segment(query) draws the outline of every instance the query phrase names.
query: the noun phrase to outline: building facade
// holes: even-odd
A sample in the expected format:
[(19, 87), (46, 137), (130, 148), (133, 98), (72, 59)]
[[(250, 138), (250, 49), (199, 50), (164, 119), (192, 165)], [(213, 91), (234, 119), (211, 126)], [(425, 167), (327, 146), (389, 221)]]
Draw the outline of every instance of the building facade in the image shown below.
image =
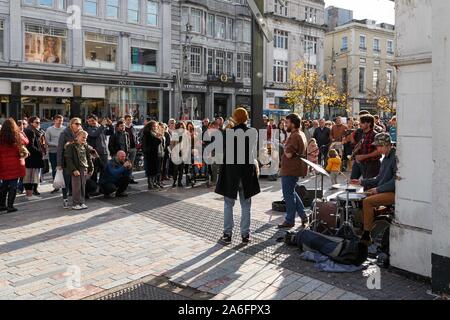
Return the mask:
[(251, 15), (245, 0), (222, 1), (218, 0), (180, 0), (181, 22), (180, 42), (181, 54), (180, 84), (182, 93), (180, 104), (174, 105), (173, 111), (174, 115), (181, 118), (198, 120), (207, 117), (230, 117), (234, 106), (241, 105), (249, 109), (251, 104)]
[(327, 26), (327, 31), (331, 31), (335, 29), (335, 28), (353, 20), (353, 11), (351, 10), (341, 8), (332, 6), (330, 6), (325, 9), (325, 22)]
[(265, 13), (268, 25), (274, 35), (274, 41), (271, 43), (265, 42), (265, 58), (264, 75), (265, 79), (264, 98), (264, 112), (267, 116), (277, 119), (290, 112), (290, 107), (286, 102), (285, 95), (287, 91), (290, 71), (299, 61), (303, 61), (308, 68), (317, 70), (319, 74), (323, 75), (324, 45), (325, 28), (324, 23), (324, 0), (294, 0), (281, 2), (277, 0), (266, 0), (265, 5)]
[(0, 76), (1, 115), (19, 118), (36, 115), (49, 120), (56, 114), (61, 114), (68, 118), (74, 115), (84, 117), (90, 113), (115, 118), (132, 113), (140, 123), (147, 114), (156, 119), (166, 119), (170, 116), (170, 108), (174, 95), (174, 71), (177, 67), (177, 47), (172, 45), (177, 39), (172, 30), (172, 7), (176, 1), (160, 0), (12, 0), (0, 2), (0, 31), (1, 35)]
[(431, 278), (433, 292), (450, 294), (450, 239), (448, 231), (450, 227), (450, 197), (448, 192), (450, 185), (450, 146), (447, 141), (448, 121), (450, 114), (448, 95), (450, 88), (450, 46), (447, 40), (450, 35), (450, 22), (447, 18), (450, 14), (450, 2), (437, 0), (396, 0), (397, 45), (396, 64), (398, 71), (398, 147), (397, 152), (399, 160), (398, 180), (396, 187), (396, 220), (390, 231), (391, 266)]
[[(373, 113), (380, 113), (374, 98), (386, 95), (395, 97), (396, 83), (396, 69), (391, 65), (394, 60), (395, 44), (395, 27), (387, 24), (377, 24), (371, 20), (353, 20), (345, 24), (337, 27), (332, 31), (326, 33), (325, 40), (325, 74), (333, 76), (340, 91), (348, 94), (350, 112), (354, 117), (361, 110), (367, 110)], [(338, 114), (345, 115), (346, 110), (330, 110), (329, 118)]]

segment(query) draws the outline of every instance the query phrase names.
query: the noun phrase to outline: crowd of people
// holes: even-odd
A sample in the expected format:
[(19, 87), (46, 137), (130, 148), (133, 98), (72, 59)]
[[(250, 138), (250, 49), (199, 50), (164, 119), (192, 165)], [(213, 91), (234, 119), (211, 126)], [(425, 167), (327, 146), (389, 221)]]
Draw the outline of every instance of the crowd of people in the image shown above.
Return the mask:
[[(126, 115), (115, 122), (107, 118), (100, 119), (93, 115), (88, 116), (84, 123), (79, 117), (71, 118), (66, 128), (63, 124), (64, 118), (57, 114), (53, 119), (53, 125), (43, 132), (39, 117), (18, 120), (5, 119), (0, 130), (0, 212), (16, 212), (14, 205), (16, 195), (24, 192), (27, 200), (39, 199), (39, 186), (46, 172), (51, 172), (54, 187), (53, 194), (62, 193), (62, 206), (67, 209), (82, 210), (87, 209), (86, 200), (93, 196), (116, 197), (126, 197), (129, 184), (137, 184), (133, 172), (140, 157), (142, 157), (148, 190), (158, 190), (165, 187), (166, 181), (171, 181), (173, 188), (181, 188), (188, 184), (195, 174), (204, 173), (207, 178), (207, 186), (216, 187), (216, 192), (224, 196), (225, 227), (222, 242), (230, 243), (233, 226), (233, 209), (235, 201), (239, 196), (242, 209), (241, 234), (244, 243), (249, 242), (251, 198), (260, 192), (259, 181), (261, 163), (223, 163), (229, 149), (234, 151), (236, 145), (213, 150), (207, 157), (223, 160), (206, 164), (198, 154), (197, 148), (199, 143), (202, 150), (215, 140), (204, 136), (214, 131), (224, 135), (227, 130), (240, 130), (252, 134), (255, 129), (248, 126), (248, 112), (243, 108), (237, 108), (226, 122), (221, 116), (213, 120), (203, 119), (201, 128), (196, 128), (192, 121), (170, 119), (167, 124), (146, 118), (142, 129), (138, 131), (133, 122), (133, 116)], [(358, 117), (345, 119), (337, 116), (334, 122), (323, 119), (302, 121), (298, 115), (292, 114), (277, 123), (265, 116), (263, 129), (267, 129), (267, 141), (271, 142), (273, 152), (277, 147), (281, 161), (276, 163), (280, 171), (268, 177), (275, 181), (280, 175), (283, 194), (287, 209), (286, 219), (278, 228), (293, 228), (296, 212), (305, 224), (307, 220), (303, 204), (295, 190), (299, 178), (315, 173), (300, 158), (305, 158), (324, 167), (330, 174), (332, 183), (336, 184), (338, 175), (350, 170), (351, 183), (363, 185), (371, 196), (365, 205), (365, 231), (371, 228), (370, 208), (383, 204), (393, 204), (395, 168), (396, 120), (395, 116), (386, 124), (366, 111), (361, 111)], [(246, 159), (254, 159), (248, 155), (258, 150), (246, 140)], [(180, 160), (174, 161), (175, 153)]]

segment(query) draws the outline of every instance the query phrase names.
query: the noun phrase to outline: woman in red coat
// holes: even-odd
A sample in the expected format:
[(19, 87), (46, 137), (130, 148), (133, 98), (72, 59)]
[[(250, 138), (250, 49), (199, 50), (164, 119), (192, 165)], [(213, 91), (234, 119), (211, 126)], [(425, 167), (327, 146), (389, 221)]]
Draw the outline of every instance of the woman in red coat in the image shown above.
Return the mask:
[(4, 122), (0, 132), (0, 180), (2, 181), (0, 185), (0, 213), (6, 211), (10, 213), (18, 210), (13, 206), (15, 201), (18, 181), (21, 178), (25, 176), (25, 159), (27, 151), (22, 147), (26, 142), (22, 137), (18, 127), (13, 119), (9, 119)]

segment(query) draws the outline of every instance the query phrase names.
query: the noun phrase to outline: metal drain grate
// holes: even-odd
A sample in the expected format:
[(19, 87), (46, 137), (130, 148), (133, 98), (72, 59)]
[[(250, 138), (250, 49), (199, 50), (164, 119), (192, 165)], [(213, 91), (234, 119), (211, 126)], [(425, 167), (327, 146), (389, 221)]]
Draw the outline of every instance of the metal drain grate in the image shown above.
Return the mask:
[(137, 284), (106, 295), (99, 298), (96, 300), (188, 300), (188, 298), (161, 288), (156, 287), (145, 283), (140, 283), (142, 284)]

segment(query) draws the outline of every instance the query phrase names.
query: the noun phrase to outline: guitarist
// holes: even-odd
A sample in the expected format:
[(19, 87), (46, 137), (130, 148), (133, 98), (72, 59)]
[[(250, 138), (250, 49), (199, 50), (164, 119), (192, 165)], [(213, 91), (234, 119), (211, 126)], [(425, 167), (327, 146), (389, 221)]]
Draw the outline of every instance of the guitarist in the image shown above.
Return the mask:
[(286, 130), (290, 135), (285, 144), (284, 151), (281, 161), (281, 168), (280, 172), (283, 196), (286, 204), (286, 215), (284, 223), (278, 225), (278, 229), (291, 228), (295, 227), (295, 217), (297, 212), (302, 220), (302, 225), (305, 225), (307, 221), (307, 217), (304, 210), (304, 206), (301, 199), (295, 191), (299, 177), (305, 177), (307, 174), (307, 166), (298, 155), (304, 156), (306, 155), (307, 143), (305, 134), (299, 130), (301, 125), (301, 118), (296, 114), (291, 114), (286, 117)]
[(352, 170), (352, 179), (358, 179), (362, 175), (364, 179), (372, 178), (377, 176), (379, 172), (381, 163), (380, 164), (381, 154), (376, 148), (373, 144), (376, 134), (374, 130), (374, 118), (371, 114), (367, 114), (360, 117), (360, 126), (363, 132), (363, 136), (355, 153), (355, 159), (358, 166), (360, 167), (361, 171), (359, 176), (354, 175)]

